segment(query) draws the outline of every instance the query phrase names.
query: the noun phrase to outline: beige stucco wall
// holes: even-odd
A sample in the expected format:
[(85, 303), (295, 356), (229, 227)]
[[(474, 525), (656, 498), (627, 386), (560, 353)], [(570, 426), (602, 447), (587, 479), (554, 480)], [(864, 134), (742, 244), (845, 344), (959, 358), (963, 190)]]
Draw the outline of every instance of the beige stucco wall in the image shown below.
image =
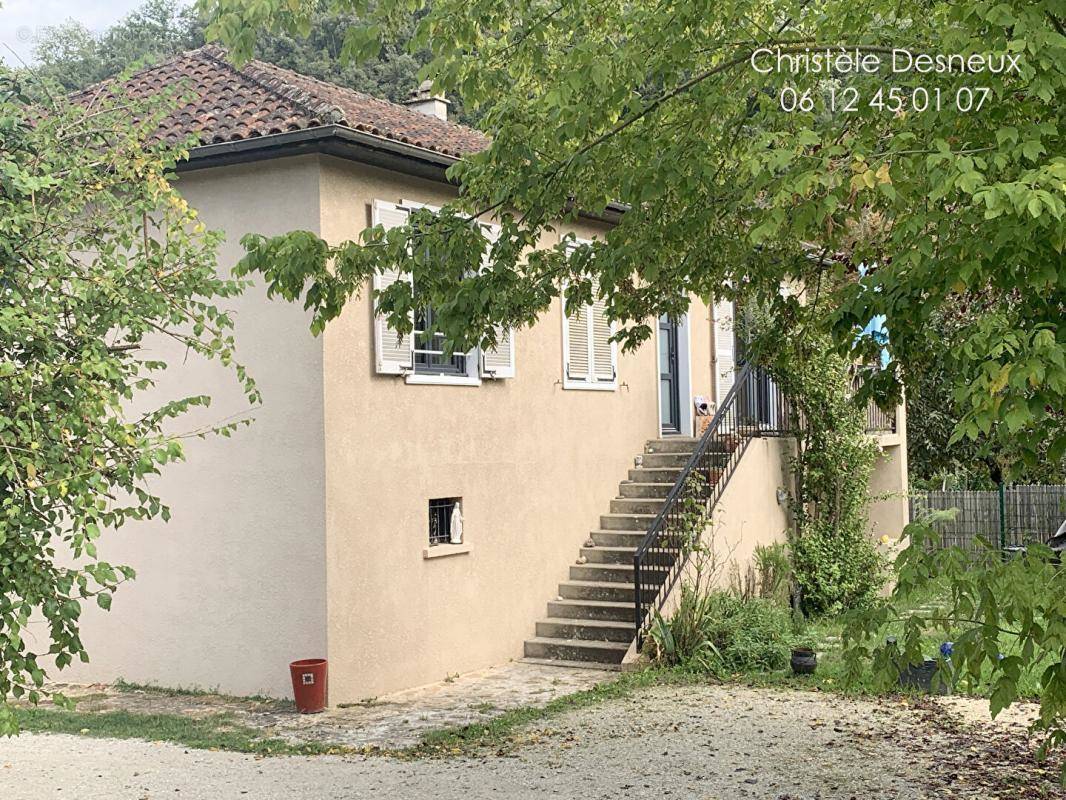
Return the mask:
[[(231, 438), (213, 437), (186, 440), (187, 462), (167, 467), (151, 486), (173, 509), (171, 522), (132, 523), (101, 538), (101, 557), (136, 568), (137, 579), (118, 590), (109, 614), (87, 603), (81, 631), (92, 661), (76, 665), (55, 676), (63, 680), (109, 681), (116, 678), (174, 686), (216, 687), (228, 693), (289, 693), (288, 662), (294, 658), (321, 656), (326, 652), (325, 598), (325, 462), (323, 444), (322, 341), (309, 335), (307, 315), (296, 305), (269, 299), (258, 285), (239, 297), (219, 304), (234, 311), (238, 354), (260, 386), (264, 398), (251, 426), (237, 430)], [(317, 159), (301, 158), (185, 174), (178, 187), (209, 228), (226, 231), (219, 264), (232, 265), (243, 252), (238, 240), (246, 232), (278, 233), (297, 228), (319, 230)], [(161, 397), (206, 393), (214, 398), (211, 407), (181, 419), (175, 432), (218, 423), (249, 409), (230, 371), (187, 354), (171, 340), (154, 341), (151, 354), (171, 364), (159, 384)]]
[[(93, 661), (65, 675), (73, 680), (128, 680), (283, 695), (289, 692), (286, 664), (290, 659), (326, 654), (331, 663), (331, 703), (358, 700), (516, 658), (599, 517), (647, 439), (658, 435), (658, 368), (655, 342), (619, 357), (616, 392), (562, 389), (562, 306), (558, 300), (535, 326), (516, 335), (516, 377), (472, 386), (412, 385), (374, 372), (371, 298), (364, 292), (317, 340), (308, 333), (308, 316), (298, 305), (268, 300), (259, 285), (234, 302), (239, 355), (259, 382), (265, 399), (253, 425), (230, 438), (189, 442), (188, 463), (169, 468), (156, 486), (175, 511), (171, 522), (134, 525), (106, 537), (104, 557), (136, 567), (140, 578), (120, 591), (110, 614), (88, 609), (83, 630)], [(369, 223), (368, 206), (375, 199), (443, 203), (452, 197), (446, 186), (328, 157), (308, 156), (186, 174), (178, 186), (207, 224), (228, 234), (219, 263), (232, 265), (243, 252), (238, 240), (246, 232), (273, 234), (301, 227), (334, 242), (355, 237)], [(756, 544), (781, 540), (787, 521), (775, 493), (785, 482), (784, 441), (754, 440), (717, 507), (716, 536), (743, 568)], [(163, 382), (164, 391), (207, 392), (216, 398), (211, 409), (186, 424), (214, 423), (245, 408), (230, 374), (161, 345), (158, 354), (176, 366)], [(462, 496), (468, 553), (426, 560), (427, 503), (430, 498)], [(694, 299), (688, 322), (692, 394), (711, 394), (710, 311)], [(905, 458), (876, 473), (885, 485), (905, 485)], [(603, 227), (589, 223), (574, 228), (583, 238), (603, 234)]]
[(779, 488), (792, 492), (793, 484), (789, 469), (789, 459), (795, 450), (794, 440), (784, 438), (756, 438), (751, 441), (715, 508), (713, 516), (713, 531), (717, 549), (726, 560), (734, 562), (742, 573), (752, 561), (755, 547), (785, 541), (789, 523), (787, 504), (778, 501), (777, 492)]
[[(402, 378), (374, 374), (371, 301), (367, 295), (352, 303), (325, 333), (329, 657), (332, 665), (332, 699), (337, 702), (373, 696), (518, 657), (577, 554), (646, 440), (658, 434), (656, 348), (650, 343), (631, 355), (618, 354), (618, 391), (583, 391), (562, 389), (562, 307), (558, 300), (533, 328), (516, 333), (516, 378), (484, 382), (479, 387), (407, 385)], [(322, 232), (331, 242), (354, 237), (368, 222), (368, 205), (375, 199), (442, 203), (452, 196), (446, 187), (331, 158), (322, 159)], [(425, 560), (429, 498), (462, 496), (469, 554)], [(583, 238), (603, 233), (598, 226), (582, 225), (574, 230)]]
[(713, 328), (712, 311), (706, 302), (693, 296), (690, 300), (689, 316), (690, 334), (690, 361), (692, 373), (692, 396), (703, 396), (713, 407), (714, 399), (712, 332)]
[(884, 434), (876, 437), (881, 452), (874, 466), (870, 482), (870, 494), (874, 499), (869, 510), (869, 528), (871, 536), (878, 539), (885, 535), (894, 541), (899, 538), (903, 529), (909, 522), (907, 440), (906, 404), (900, 404), (896, 410), (896, 432)]

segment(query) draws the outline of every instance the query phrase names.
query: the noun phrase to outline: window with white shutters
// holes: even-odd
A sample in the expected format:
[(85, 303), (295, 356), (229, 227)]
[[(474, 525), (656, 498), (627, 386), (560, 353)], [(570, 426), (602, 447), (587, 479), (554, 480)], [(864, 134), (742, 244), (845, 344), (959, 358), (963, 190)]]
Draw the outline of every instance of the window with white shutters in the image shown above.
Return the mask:
[[(610, 390), (617, 388), (617, 344), (611, 340), (614, 330), (606, 315), (606, 302), (597, 296), (593, 303), (581, 307), (563, 319), (564, 388)], [(594, 285), (593, 290), (595, 295), (598, 287)]]
[[(498, 328), (496, 332), (497, 345), (494, 349), (446, 356), (443, 349), (443, 337), (436, 329), (434, 308), (425, 304), (412, 314), (413, 335), (401, 336), (388, 327), (386, 317), (376, 313), (374, 327), (376, 367), (378, 374), (407, 375), (407, 383), (453, 383), (477, 385), (480, 377), (497, 378), (514, 378), (514, 334), (510, 329)], [(373, 223), (387, 229), (406, 224), (410, 212), (418, 208), (437, 209), (405, 200), (397, 204), (375, 199), (372, 208)], [(381, 292), (399, 280), (411, 281), (411, 274), (387, 271), (373, 277), (373, 289)], [(497, 226), (482, 223), (481, 227), (487, 238), (493, 242), (500, 232)], [(417, 296), (417, 286), (411, 289)]]

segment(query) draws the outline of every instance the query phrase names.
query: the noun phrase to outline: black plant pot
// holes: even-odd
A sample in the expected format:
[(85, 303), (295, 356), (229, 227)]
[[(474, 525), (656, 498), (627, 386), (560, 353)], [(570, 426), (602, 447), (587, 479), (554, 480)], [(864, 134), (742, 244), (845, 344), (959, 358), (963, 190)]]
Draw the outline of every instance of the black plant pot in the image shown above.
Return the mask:
[(931, 659), (926, 659), (921, 665), (910, 665), (900, 671), (899, 686), (905, 689), (915, 689), (930, 694), (947, 695), (951, 693), (951, 688), (943, 674), (938, 674), (938, 661)]
[(796, 648), (792, 650), (790, 663), (793, 673), (799, 675), (809, 675), (815, 672), (817, 664), (817, 654), (810, 648)]

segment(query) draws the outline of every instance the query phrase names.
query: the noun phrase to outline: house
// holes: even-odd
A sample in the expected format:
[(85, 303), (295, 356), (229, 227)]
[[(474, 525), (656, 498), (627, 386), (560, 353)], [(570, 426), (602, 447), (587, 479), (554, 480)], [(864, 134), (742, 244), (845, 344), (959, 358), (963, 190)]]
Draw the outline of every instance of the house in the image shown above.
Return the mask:
[[(619, 664), (633, 649), (635, 620), (633, 554), (695, 447), (696, 397), (722, 406), (738, 374), (730, 304), (693, 301), (683, 319), (660, 321), (657, 339), (631, 353), (618, 352), (599, 303), (566, 317), (559, 301), (531, 328), (508, 334), (497, 351), (446, 356), (434, 344), (431, 309), (417, 319), (422, 333), (403, 342), (376, 316), (369, 290), (316, 338), (300, 305), (271, 299), (258, 284), (233, 303), (239, 354), (264, 393), (253, 425), (226, 439), (191, 440), (186, 463), (171, 466), (153, 487), (172, 508), (173, 519), (128, 526), (105, 537), (101, 557), (136, 567), (138, 578), (117, 594), (110, 613), (86, 608), (82, 634), (92, 662), (70, 668), (63, 679), (130, 681), (215, 688), (231, 693), (289, 694), (287, 662), (308, 656), (329, 658), (331, 702), (355, 701), (518, 658)], [(133, 74), (126, 86), (137, 96), (181, 85), (189, 99), (161, 124), (160, 134), (175, 141), (193, 133), (202, 143), (181, 167), (177, 187), (209, 228), (225, 231), (220, 264), (231, 265), (242, 256), (241, 236), (305, 229), (332, 241), (352, 240), (369, 224), (396, 225), (417, 205), (441, 205), (456, 195), (443, 172), (455, 160), (486, 146), (484, 136), (447, 120), (447, 103), (422, 92), (406, 108), (255, 61), (238, 70), (210, 45)], [(755, 543), (780, 539), (787, 524), (781, 493), (788, 485), (785, 439), (753, 434), (716, 506), (716, 516), (738, 559), (748, 558)], [(228, 371), (160, 343), (156, 355), (171, 362), (160, 391), (209, 393), (215, 402), (186, 423), (191, 428), (247, 412), (243, 397)], [(901, 414), (887, 435), (875, 482), (879, 492), (906, 488), (905, 425)], [(874, 525), (896, 534), (906, 520), (906, 502), (900, 498), (879, 504)], [(602, 236), (616, 218), (585, 216), (556, 235)]]

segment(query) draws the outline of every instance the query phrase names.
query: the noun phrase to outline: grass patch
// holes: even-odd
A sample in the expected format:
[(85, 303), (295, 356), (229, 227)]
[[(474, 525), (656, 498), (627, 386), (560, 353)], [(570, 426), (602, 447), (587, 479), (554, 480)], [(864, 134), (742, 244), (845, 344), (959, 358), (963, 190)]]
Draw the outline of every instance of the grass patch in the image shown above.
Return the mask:
[[(679, 667), (654, 667), (638, 672), (626, 673), (592, 688), (555, 698), (543, 706), (529, 706), (505, 711), (485, 721), (426, 732), (417, 745), (399, 749), (368, 747), (356, 748), (317, 742), (295, 743), (264, 735), (263, 731), (240, 723), (231, 711), (196, 719), (176, 714), (150, 714), (121, 711), (80, 712), (41, 708), (17, 709), (19, 725), (24, 731), (73, 734), (87, 736), (169, 742), (196, 749), (223, 750), (260, 755), (365, 754), (409, 759), (471, 755), (507, 751), (532, 739), (523, 735), (523, 729), (565, 713), (626, 697), (638, 690), (660, 686), (722, 685), (723, 681), (709, 674)], [(726, 675), (725, 681), (749, 686), (858, 695), (886, 695), (877, 689), (867, 669), (856, 684), (846, 685), (840, 639), (842, 624), (837, 618), (811, 619), (803, 635), (820, 653), (817, 673), (811, 676), (794, 676), (789, 669), (769, 671), (749, 670)], [(199, 691), (122, 683), (116, 687), (126, 691), (142, 691), (168, 696), (192, 696), (205, 694)], [(1035, 673), (1024, 677), (1021, 683), (1025, 696), (1035, 696), (1038, 690)], [(235, 698), (229, 700), (291, 705), (272, 698)], [(344, 707), (378, 705), (374, 697)], [(989, 688), (986, 683), (969, 693), (984, 696)], [(930, 638), (926, 649), (933, 654), (940, 642)], [(471, 707), (485, 714), (495, 709), (486, 704)]]
[(111, 686), (119, 692), (138, 692), (170, 697), (205, 697), (235, 703), (256, 703), (267, 704), (280, 707), (292, 707), (294, 704), (292, 700), (271, 697), (258, 694), (236, 696), (198, 687), (167, 687), (154, 684), (144, 684), (129, 682), (119, 677)]
[(155, 742), (169, 742), (196, 749), (223, 750), (260, 755), (314, 755), (349, 752), (348, 748), (313, 742), (295, 744), (278, 738), (264, 737), (261, 731), (235, 723), (232, 714), (225, 713), (197, 719), (171, 714), (144, 714), (121, 711), (93, 712), (74, 712), (37, 708), (15, 710), (20, 729), (27, 732), (72, 734), (98, 738), (139, 739)]
[(509, 710), (490, 720), (424, 733), (418, 745), (393, 754), (405, 757), (427, 757), (472, 754), (489, 750), (500, 751), (518, 743), (517, 736), (522, 728), (533, 723), (543, 721), (570, 711), (592, 706), (605, 701), (626, 697), (635, 690), (654, 686), (701, 685), (718, 682), (705, 675), (674, 669), (649, 669), (640, 672), (622, 673), (617, 679), (597, 685), (591, 688), (556, 698), (542, 706), (530, 706)]
[[(645, 671), (621, 674), (617, 679), (597, 685), (590, 689), (559, 697), (540, 707), (525, 707), (507, 711), (489, 720), (425, 733), (419, 743), (408, 748), (350, 747), (317, 742), (295, 743), (264, 735), (263, 731), (239, 723), (232, 711), (196, 718), (175, 714), (149, 714), (117, 710), (86, 712), (34, 707), (15, 709), (21, 731), (37, 733), (63, 733), (98, 738), (134, 739), (172, 743), (195, 749), (222, 750), (265, 756), (343, 754), (381, 755), (405, 759), (462, 755), (493, 750), (498, 751), (520, 742), (518, 734), (522, 727), (573, 710), (588, 707), (604, 701), (624, 697), (634, 690), (650, 686), (707, 684), (712, 681), (707, 676), (679, 670), (650, 669)], [(169, 696), (204, 694), (196, 691), (124, 684), (128, 690), (147, 691)], [(478, 708), (488, 714), (490, 703)]]
[[(757, 687), (777, 687), (837, 692), (860, 696), (913, 693), (901, 689), (897, 692), (878, 689), (868, 664), (854, 684), (846, 684), (842, 642), (843, 623), (838, 617), (828, 617), (808, 621), (802, 640), (811, 644), (818, 653), (818, 665), (815, 675), (797, 676), (788, 669), (772, 671), (749, 670), (732, 675), (732, 679)], [(1018, 685), (1020, 696), (1026, 699), (1038, 699), (1040, 691), (1039, 677), (1046, 665), (1046, 661), (1022, 673)], [(982, 680), (972, 687), (964, 681), (953, 690), (958, 696), (988, 697), (992, 694), (994, 678), (990, 669), (987, 665)], [(922, 637), (922, 650), (927, 658), (935, 658), (942, 642), (951, 636), (942, 632)], [(1002, 647), (1005, 654), (1011, 654), (1019, 649), (1013, 637), (1006, 637)], [(934, 605), (944, 597), (932, 593), (914, 605)], [(902, 635), (903, 624), (899, 623), (885, 633)]]

